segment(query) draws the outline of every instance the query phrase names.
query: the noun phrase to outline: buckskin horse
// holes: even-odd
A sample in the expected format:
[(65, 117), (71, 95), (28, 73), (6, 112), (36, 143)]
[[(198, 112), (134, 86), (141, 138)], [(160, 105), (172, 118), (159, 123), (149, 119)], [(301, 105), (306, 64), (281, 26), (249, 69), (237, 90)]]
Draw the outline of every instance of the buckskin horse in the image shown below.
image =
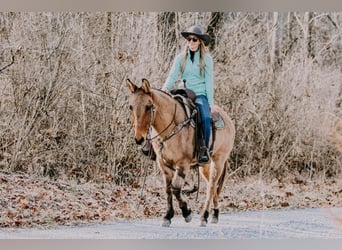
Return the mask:
[[(191, 211), (188, 207), (187, 202), (183, 199), (181, 190), (185, 182), (185, 178), (192, 166), (197, 165), (197, 160), (194, 156), (195, 129), (190, 124), (189, 119), (181, 104), (168, 93), (159, 89), (151, 88), (149, 81), (145, 79), (142, 80), (142, 85), (139, 87), (127, 78), (126, 83), (128, 88), (132, 94), (129, 99), (129, 107), (131, 111), (131, 118), (134, 128), (135, 143), (140, 144), (145, 140), (150, 127), (152, 127), (152, 144), (156, 154), (156, 161), (163, 174), (167, 197), (167, 210), (166, 214), (163, 218), (162, 226), (169, 227), (174, 216), (173, 196), (177, 199), (184, 218), (186, 222), (190, 222), (192, 218)], [(222, 189), (225, 178), (229, 165), (228, 159), (233, 147), (235, 135), (235, 129), (233, 123), (227, 113), (217, 106), (215, 106), (215, 110), (219, 113), (224, 122), (224, 126), (216, 130), (216, 137), (209, 163), (199, 166), (200, 174), (206, 181), (207, 185), (205, 202), (200, 214), (201, 226), (207, 225), (211, 203), (213, 201), (213, 206), (212, 223), (218, 223), (219, 211), (219, 195)]]

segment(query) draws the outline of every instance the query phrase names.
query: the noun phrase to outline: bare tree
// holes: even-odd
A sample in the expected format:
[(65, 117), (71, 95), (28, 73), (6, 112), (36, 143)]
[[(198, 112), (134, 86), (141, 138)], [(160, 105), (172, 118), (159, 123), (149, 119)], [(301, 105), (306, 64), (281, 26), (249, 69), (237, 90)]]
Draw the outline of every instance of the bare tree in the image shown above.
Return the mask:
[(276, 70), (281, 66), (282, 60), (282, 53), (283, 39), (285, 27), (285, 13), (281, 12), (274, 12), (272, 18), (271, 16), (272, 24), (271, 33), (270, 56), (270, 61), (272, 66), (274, 70)]
[(207, 28), (207, 32), (208, 34), (211, 38), (211, 40), (209, 44), (209, 49), (212, 50), (214, 49), (216, 44), (216, 40), (217, 32), (221, 29), (222, 25), (223, 12), (212, 12), (211, 14), (210, 21)]
[(324, 172), (330, 169), (338, 175), (340, 158), (329, 146), (320, 121), (330, 122), (326, 114), (340, 116), (341, 90), (341, 13), (308, 13), (206, 12), (139, 12), (53, 13), (49, 12), (33, 13), (0, 13), (0, 83), (0, 161), (3, 169), (26, 171), (34, 174), (61, 173), (82, 178), (98, 178), (106, 173), (117, 184), (131, 183), (141, 176), (143, 165), (154, 166), (141, 156), (131, 137), (131, 128), (127, 106), (128, 94), (125, 89), (124, 80), (128, 77), (137, 82), (147, 77), (156, 88), (161, 87), (175, 56), (185, 43), (179, 32), (194, 24), (204, 26), (214, 39), (210, 45), (210, 51), (215, 61), (215, 101), (229, 112), (234, 119), (237, 129), (237, 142), (234, 149), (234, 165), (245, 175), (256, 173), (277, 176), (299, 168), (313, 173), (314, 166)]

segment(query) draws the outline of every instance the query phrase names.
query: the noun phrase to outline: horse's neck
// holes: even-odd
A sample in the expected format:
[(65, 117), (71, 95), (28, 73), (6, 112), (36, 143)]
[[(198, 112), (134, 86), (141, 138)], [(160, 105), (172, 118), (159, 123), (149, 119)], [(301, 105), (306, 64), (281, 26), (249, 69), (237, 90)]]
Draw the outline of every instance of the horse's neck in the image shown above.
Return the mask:
[(166, 95), (168, 94), (155, 90), (157, 91), (154, 91), (154, 104), (156, 109), (155, 120), (153, 125), (155, 129), (158, 133), (160, 133), (169, 126), (170, 126), (170, 128), (166, 130), (168, 131), (173, 130), (175, 123), (176, 125), (181, 118), (183, 121), (184, 112), (179, 103), (174, 99), (170, 96)]

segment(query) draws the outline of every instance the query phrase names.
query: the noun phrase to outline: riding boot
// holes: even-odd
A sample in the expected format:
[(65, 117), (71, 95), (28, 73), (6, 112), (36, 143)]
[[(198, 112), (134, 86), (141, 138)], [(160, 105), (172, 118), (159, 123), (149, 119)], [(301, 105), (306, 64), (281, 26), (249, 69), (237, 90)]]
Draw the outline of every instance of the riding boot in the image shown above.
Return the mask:
[(205, 164), (209, 162), (209, 158), (208, 151), (206, 147), (204, 147), (203, 149), (202, 147), (200, 154), (201, 152), (200, 158), (199, 156), (198, 162), (200, 165), (203, 164)]

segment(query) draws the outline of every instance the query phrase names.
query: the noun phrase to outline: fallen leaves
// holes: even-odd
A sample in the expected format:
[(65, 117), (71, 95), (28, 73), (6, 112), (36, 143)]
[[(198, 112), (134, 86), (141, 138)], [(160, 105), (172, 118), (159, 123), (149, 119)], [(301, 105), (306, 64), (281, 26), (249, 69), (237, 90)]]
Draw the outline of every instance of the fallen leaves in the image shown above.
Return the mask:
[(291, 205), (289, 203), (285, 201), (286, 202), (280, 202), (281, 207), (288, 207)]
[(299, 177), (292, 180), (284, 180), (280, 182), (276, 180), (267, 181), (256, 176), (252, 176), (241, 179), (238, 177), (227, 180), (227, 183), (224, 188), (220, 206), (222, 210), (237, 211), (290, 208), (337, 207), (342, 205), (342, 201), (340, 198), (342, 195), (342, 181), (337, 180), (325, 182), (318, 180), (301, 180)]
[(4, 178), (0, 178), (0, 184), (5, 183), (9, 182), (8, 181), (8, 180)]
[[(8, 174), (0, 172), (0, 227), (22, 227), (43, 226), (66, 225), (71, 225), (83, 223), (92, 223), (110, 220), (114, 221), (119, 219), (136, 217), (139, 213), (136, 209), (139, 199), (131, 204), (127, 203), (127, 197), (138, 197), (138, 195), (131, 195), (130, 192), (139, 192), (134, 189), (130, 190), (109, 184), (105, 186), (94, 183), (77, 184), (71, 183), (53, 182), (47, 179), (37, 180), (25, 174)], [(141, 216), (144, 216), (141, 209)]]
[(291, 192), (285, 192), (286, 197), (289, 197), (295, 195)]
[[(48, 179), (37, 179), (25, 174), (9, 174), (0, 172), (0, 227), (50, 227), (58, 225), (73, 225), (87, 223), (98, 223), (106, 221), (115, 221), (123, 219), (132, 219), (161, 217), (166, 211), (166, 196), (162, 183), (152, 182), (145, 186), (142, 197), (141, 185), (135, 184), (130, 187), (120, 187), (108, 181), (100, 184), (90, 182), (78, 183), (70, 181), (52, 181)], [(268, 181), (255, 177), (248, 177), (243, 179), (233, 178), (228, 179), (221, 194), (220, 211), (233, 211), (256, 210), (290, 208), (323, 207), (341, 206), (342, 202), (340, 198), (342, 194), (341, 184), (339, 180), (323, 183), (324, 182), (290, 180), (280, 182), (276, 180)], [(194, 213), (199, 213), (205, 199), (206, 186), (202, 181), (196, 201), (196, 193), (185, 197), (189, 206)], [(175, 216), (181, 216), (181, 212), (176, 201), (174, 202), (175, 210)]]

